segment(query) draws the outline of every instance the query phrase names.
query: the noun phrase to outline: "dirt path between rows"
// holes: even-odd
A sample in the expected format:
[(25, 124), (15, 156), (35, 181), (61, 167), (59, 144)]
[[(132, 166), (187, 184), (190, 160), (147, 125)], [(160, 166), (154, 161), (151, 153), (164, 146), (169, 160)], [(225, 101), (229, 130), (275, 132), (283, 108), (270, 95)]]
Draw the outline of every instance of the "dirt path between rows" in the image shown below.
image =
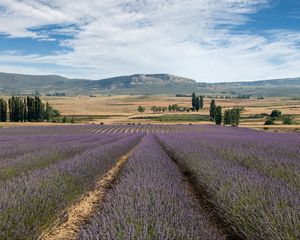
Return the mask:
[(134, 150), (133, 148), (131, 151), (121, 157), (117, 163), (98, 181), (94, 190), (89, 192), (77, 203), (69, 207), (66, 211), (67, 218), (66, 221), (55, 224), (55, 226), (43, 232), (38, 239), (41, 240), (75, 240), (78, 233), (80, 227), (91, 215), (96, 207), (104, 198), (108, 188), (111, 186), (116, 179), (121, 169), (128, 159)]
[(188, 190), (196, 199), (199, 205), (201, 210), (205, 213), (209, 220), (211, 226), (219, 230), (219, 234), (227, 240), (244, 240), (246, 239), (242, 236), (228, 223), (226, 221), (213, 204), (209, 201), (209, 194), (203, 185), (201, 186), (191, 172), (185, 166), (181, 165), (179, 161), (166, 149), (162, 143), (158, 139), (163, 149), (173, 162), (176, 164), (177, 168), (182, 175), (183, 179), (187, 185)]

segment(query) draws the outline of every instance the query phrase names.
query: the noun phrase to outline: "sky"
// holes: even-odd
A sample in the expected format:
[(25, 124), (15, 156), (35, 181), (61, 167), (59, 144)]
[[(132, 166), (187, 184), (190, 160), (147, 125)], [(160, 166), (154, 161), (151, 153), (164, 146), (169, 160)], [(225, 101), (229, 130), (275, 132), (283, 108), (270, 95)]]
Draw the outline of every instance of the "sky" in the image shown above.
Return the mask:
[(97, 79), (139, 73), (167, 73), (190, 78), (203, 82), (247, 81), (280, 78), (300, 77), (300, 0), (84, 0), (0, 0), (0, 72), (31, 74), (54, 74), (74, 78)]

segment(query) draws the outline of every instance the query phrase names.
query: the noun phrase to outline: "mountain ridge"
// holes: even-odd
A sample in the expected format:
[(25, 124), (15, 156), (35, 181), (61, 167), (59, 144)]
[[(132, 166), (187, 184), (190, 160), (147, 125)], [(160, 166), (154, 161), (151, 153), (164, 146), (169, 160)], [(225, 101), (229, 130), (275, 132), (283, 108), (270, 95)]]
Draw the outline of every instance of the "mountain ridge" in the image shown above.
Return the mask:
[(228, 95), (247, 94), (257, 96), (295, 96), (300, 94), (300, 78), (287, 78), (264, 80), (250, 81), (210, 83), (202, 82), (198, 82), (192, 79), (173, 75), (165, 73), (159, 74), (137, 74), (126, 76), (120, 76), (98, 80), (80, 79), (72, 79), (56, 75), (31, 75), (8, 73), (0, 72), (0, 93), (5, 94), (29, 94), (36, 91), (44, 94), (54, 92), (64, 92), (70, 95), (87, 94), (101, 94), (105, 93), (126, 94), (185, 94), (195, 92), (206, 94), (221, 94)]

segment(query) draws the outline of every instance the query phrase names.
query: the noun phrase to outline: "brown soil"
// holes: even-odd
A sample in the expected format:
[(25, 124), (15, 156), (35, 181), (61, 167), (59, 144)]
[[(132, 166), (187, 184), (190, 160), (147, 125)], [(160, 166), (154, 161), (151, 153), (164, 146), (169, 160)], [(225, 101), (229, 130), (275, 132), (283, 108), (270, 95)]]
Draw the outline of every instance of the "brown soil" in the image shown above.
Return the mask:
[(69, 207), (66, 211), (66, 221), (58, 223), (53, 227), (44, 231), (39, 238), (41, 240), (71, 240), (76, 239), (77, 234), (80, 227), (91, 215), (97, 206), (104, 198), (108, 188), (110, 188), (113, 183), (116, 179), (122, 167), (126, 162), (133, 151), (132, 149), (130, 152), (120, 158), (118, 162), (98, 181), (94, 190), (87, 193), (80, 201), (73, 205)]

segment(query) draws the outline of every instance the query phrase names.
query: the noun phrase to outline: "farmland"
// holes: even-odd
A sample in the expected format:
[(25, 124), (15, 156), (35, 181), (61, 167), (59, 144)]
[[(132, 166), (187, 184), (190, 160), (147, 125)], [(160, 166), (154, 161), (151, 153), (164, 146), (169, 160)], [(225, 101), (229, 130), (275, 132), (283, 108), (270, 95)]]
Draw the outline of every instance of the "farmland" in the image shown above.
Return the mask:
[(5, 128), (0, 129), (0, 239), (153, 239), (246, 239), (295, 240), (300, 238), (300, 139), (298, 133), (270, 133), (244, 128), (227, 127), (207, 125), (142, 125), (93, 125), (36, 126), (29, 126)]
[[(43, 102), (48, 102), (64, 116), (70, 119), (74, 117), (76, 124), (88, 124), (93, 123), (97, 124), (101, 123), (108, 124), (150, 124), (179, 124), (212, 124), (209, 120), (209, 107), (211, 98), (204, 98), (204, 108), (197, 112), (181, 112), (183, 111), (173, 112), (167, 111), (164, 113), (153, 114), (150, 107), (155, 106), (168, 107), (169, 105), (176, 104), (181, 107), (191, 108), (191, 98), (187, 97), (161, 96), (139, 95), (123, 95), (111, 96), (99, 95), (97, 96), (74, 96), (66, 97), (48, 96), (42, 97)], [(216, 103), (222, 107), (224, 113), (225, 109), (238, 108), (244, 108), (241, 113), (240, 126), (245, 127), (259, 129), (263, 130), (265, 128), (264, 123), (266, 119), (266, 115), (270, 114), (275, 109), (281, 111), (283, 115), (289, 115), (295, 122), (291, 125), (284, 125), (280, 123), (267, 127), (269, 131), (300, 132), (300, 102), (299, 98), (281, 98), (272, 98), (258, 99), (254, 98), (246, 99), (216, 99)], [(33, 122), (21, 123), (13, 123), (7, 122), (0, 124), (0, 126), (33, 125), (56, 125), (56, 123), (37, 123)], [(141, 115), (137, 110), (138, 106), (144, 106), (147, 110)], [(0, 98), (8, 99), (8, 96), (1, 96)]]

